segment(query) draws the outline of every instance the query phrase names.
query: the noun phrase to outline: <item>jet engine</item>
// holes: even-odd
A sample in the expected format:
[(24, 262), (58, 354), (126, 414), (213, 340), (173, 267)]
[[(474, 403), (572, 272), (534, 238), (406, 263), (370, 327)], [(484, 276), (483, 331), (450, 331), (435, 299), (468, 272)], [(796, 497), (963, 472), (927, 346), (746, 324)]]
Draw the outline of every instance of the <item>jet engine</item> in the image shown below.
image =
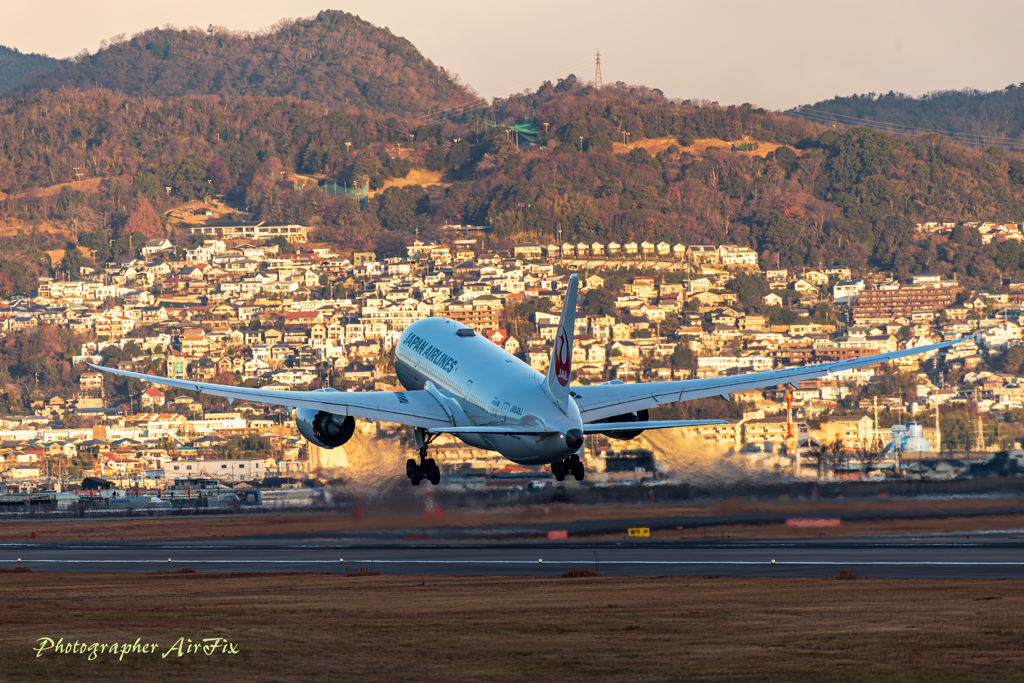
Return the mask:
[(297, 409), (295, 419), (298, 430), (306, 440), (323, 448), (334, 449), (346, 443), (353, 436), (355, 429), (355, 419), (351, 416), (342, 416), (323, 411), (318, 411), (311, 409)]
[[(604, 422), (609, 423), (636, 422), (640, 423), (649, 421), (649, 412), (646, 408), (639, 411), (609, 417), (601, 420), (597, 420), (596, 423)], [(642, 428), (634, 431), (629, 431), (609, 432), (604, 435), (619, 440), (630, 440), (640, 435), (644, 431)]]
[[(624, 414), (609, 417), (595, 421), (595, 423), (601, 423), (644, 422), (649, 421), (649, 412), (646, 408), (642, 410)], [(607, 433), (606, 436), (619, 440), (630, 440), (640, 435), (645, 430), (639, 429), (634, 431)], [(622, 380), (611, 380), (602, 384), (623, 384)]]

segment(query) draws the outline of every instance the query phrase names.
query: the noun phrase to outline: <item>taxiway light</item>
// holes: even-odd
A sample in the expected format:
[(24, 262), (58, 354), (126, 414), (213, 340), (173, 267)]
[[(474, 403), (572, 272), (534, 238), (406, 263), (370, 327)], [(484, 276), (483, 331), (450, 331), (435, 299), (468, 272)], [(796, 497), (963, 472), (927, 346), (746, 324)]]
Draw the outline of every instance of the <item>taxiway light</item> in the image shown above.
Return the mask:
[(539, 559), (538, 562), (540, 564), (544, 563), (543, 562), (543, 559)]
[(775, 565), (776, 564), (776, 560), (774, 559), (772, 559), (771, 562), (772, 565)]

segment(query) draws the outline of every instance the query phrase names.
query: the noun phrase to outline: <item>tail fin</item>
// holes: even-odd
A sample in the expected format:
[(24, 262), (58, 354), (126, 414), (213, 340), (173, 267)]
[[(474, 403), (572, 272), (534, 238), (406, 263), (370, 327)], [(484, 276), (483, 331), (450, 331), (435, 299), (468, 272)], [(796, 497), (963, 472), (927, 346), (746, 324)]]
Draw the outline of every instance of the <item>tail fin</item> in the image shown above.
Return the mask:
[(568, 410), (569, 387), (572, 370), (572, 355), (577, 297), (578, 275), (574, 273), (570, 277), (552, 353), (545, 384), (545, 391), (556, 405), (564, 412)]

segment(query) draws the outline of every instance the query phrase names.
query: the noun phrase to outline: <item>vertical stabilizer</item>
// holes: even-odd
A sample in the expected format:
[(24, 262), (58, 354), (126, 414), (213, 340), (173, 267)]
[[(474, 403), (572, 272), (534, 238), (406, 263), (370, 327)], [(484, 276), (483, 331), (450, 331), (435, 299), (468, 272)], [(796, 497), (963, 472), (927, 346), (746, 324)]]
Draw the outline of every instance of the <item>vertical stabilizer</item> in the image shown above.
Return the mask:
[(578, 274), (570, 275), (568, 287), (562, 309), (545, 383), (545, 388), (552, 401), (565, 413), (568, 409), (569, 388), (572, 372), (572, 356), (577, 298)]

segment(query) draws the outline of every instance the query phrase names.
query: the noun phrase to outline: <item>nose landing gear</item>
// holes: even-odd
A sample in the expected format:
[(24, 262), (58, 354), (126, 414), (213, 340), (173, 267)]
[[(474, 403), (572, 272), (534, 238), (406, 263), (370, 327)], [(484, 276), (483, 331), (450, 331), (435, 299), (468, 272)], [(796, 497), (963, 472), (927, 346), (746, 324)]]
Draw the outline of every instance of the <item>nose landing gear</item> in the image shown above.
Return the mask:
[(574, 454), (562, 460), (551, 464), (551, 469), (557, 481), (562, 481), (570, 474), (578, 481), (583, 481), (585, 474), (585, 469), (583, 464), (580, 459), (578, 454)]

